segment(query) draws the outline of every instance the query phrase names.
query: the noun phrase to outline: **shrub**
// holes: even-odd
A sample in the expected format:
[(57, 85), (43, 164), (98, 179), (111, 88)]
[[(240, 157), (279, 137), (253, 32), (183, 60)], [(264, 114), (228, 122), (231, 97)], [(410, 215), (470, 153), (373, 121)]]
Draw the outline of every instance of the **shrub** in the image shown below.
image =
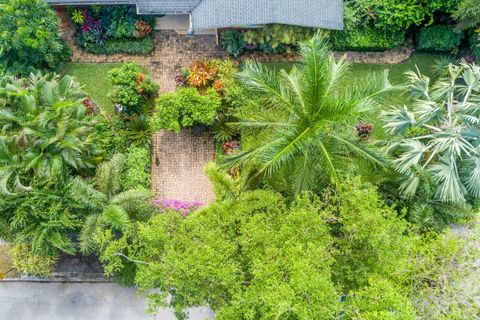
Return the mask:
[(137, 114), (148, 107), (156, 95), (159, 87), (156, 83), (142, 73), (140, 66), (134, 63), (124, 63), (121, 67), (111, 69), (108, 73), (108, 76), (113, 85), (113, 89), (109, 92), (109, 96), (114, 103), (121, 106), (121, 112), (128, 114)]
[(222, 102), (213, 89), (208, 89), (204, 96), (195, 88), (179, 88), (176, 93), (170, 93), (160, 96), (157, 100), (156, 107), (156, 111), (153, 115), (150, 122), (152, 130), (167, 129), (175, 132), (179, 132), (181, 128), (188, 127), (195, 125), (205, 125), (209, 126), (214, 124), (216, 112)]
[(19, 73), (26, 74), (30, 73), (32, 68), (42, 69), (46, 68), (51, 69), (58, 67), (61, 62), (68, 60), (69, 52), (61, 38), (61, 34), (58, 28), (60, 20), (48, 4), (43, 0), (0, 0), (0, 47), (4, 51), (0, 54), (0, 58), (6, 61), (7, 65), (12, 71), (15, 74)]
[(119, 116), (107, 117), (103, 115), (98, 116), (98, 120), (95, 124), (93, 133), (97, 142), (98, 142), (100, 150), (102, 150), (105, 154), (104, 158), (109, 159), (116, 153), (124, 153), (129, 143), (127, 136), (124, 131), (125, 131), (125, 124), (123, 120)]
[(242, 32), (234, 30), (230, 30), (223, 32), (221, 35), (221, 44), (224, 50), (225, 50), (230, 54), (235, 57), (237, 57), (243, 53), (245, 49), (245, 43), (243, 39), (243, 35)]
[(422, 28), (420, 31), (417, 38), (417, 46), (418, 50), (422, 51), (445, 52), (452, 52), (454, 53), (458, 51), (458, 48), (464, 36), (463, 32), (456, 32), (452, 26), (442, 25), (430, 26), (432, 27)]
[(41, 254), (32, 253), (31, 248), (26, 244), (16, 244), (11, 250), (14, 267), (20, 272), (27, 275), (32, 276), (49, 276), (53, 271), (57, 261), (57, 257), (45, 256)]
[(135, 55), (136, 54), (146, 55), (151, 53), (154, 49), (154, 39), (150, 36), (146, 36), (148, 37), (137, 39), (107, 39), (103, 46), (99, 46), (95, 44), (84, 42), (85, 43), (80, 42), (79, 45), (81, 47), (86, 51), (90, 53), (97, 54), (105, 54), (109, 55), (122, 53)]
[(150, 189), (150, 181), (151, 177), (150, 172), (150, 152), (149, 148), (131, 147), (126, 150), (126, 168), (124, 177), (123, 181), (124, 189)]
[(366, 51), (385, 51), (402, 45), (405, 39), (405, 34), (403, 31), (393, 32), (380, 30), (368, 27), (356, 27), (343, 31), (335, 31), (330, 34), (330, 41), (334, 50), (345, 51), (345, 50)]

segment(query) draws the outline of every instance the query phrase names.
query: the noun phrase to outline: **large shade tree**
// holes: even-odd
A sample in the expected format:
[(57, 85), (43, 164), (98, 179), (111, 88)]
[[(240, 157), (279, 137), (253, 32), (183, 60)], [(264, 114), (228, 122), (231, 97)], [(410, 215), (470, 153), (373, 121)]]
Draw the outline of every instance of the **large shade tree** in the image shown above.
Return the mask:
[(53, 179), (60, 173), (70, 170), (74, 172), (84, 172), (94, 168), (99, 156), (99, 151), (92, 130), (95, 119), (89, 115), (82, 102), (85, 96), (81, 91), (81, 87), (68, 76), (61, 78), (52, 74), (48, 75), (35, 74), (26, 79), (13, 79), (0, 89), (0, 191), (4, 194), (10, 194), (16, 191), (28, 191), (28, 183), (34, 177)]
[(382, 88), (379, 81), (364, 82), (367, 86), (360, 85), (352, 86), (346, 84), (349, 72), (349, 65), (343, 57), (337, 62), (329, 48), (327, 39), (319, 32), (310, 40), (300, 45), (301, 64), (288, 73), (284, 70), (277, 72), (266, 66), (253, 62), (247, 62), (239, 77), (252, 93), (260, 97), (257, 109), (233, 125), (241, 130), (244, 138), (251, 141), (242, 151), (228, 158), (227, 162), (230, 167), (240, 167), (250, 172), (251, 177), (264, 177), (271, 178), (280, 175), (292, 182), (294, 192), (313, 190), (320, 180), (327, 183), (333, 180), (338, 183), (340, 171), (346, 162), (356, 155), (363, 157), (377, 164), (382, 164), (381, 158), (371, 151), (356, 137), (354, 126), (364, 113), (373, 110), (374, 104), (372, 96)]
[(480, 197), (480, 66), (463, 63), (459, 65), (448, 65), (439, 79), (433, 84), (429, 78), (415, 71), (408, 72), (408, 82), (401, 87), (410, 97), (412, 102), (411, 106), (396, 107), (383, 113), (382, 117), (386, 131), (392, 135), (389, 149), (394, 158), (395, 169), (404, 177), (400, 190), (405, 196), (414, 196), (421, 189), (429, 188), (437, 201), (452, 203), (464, 203), (467, 199)]

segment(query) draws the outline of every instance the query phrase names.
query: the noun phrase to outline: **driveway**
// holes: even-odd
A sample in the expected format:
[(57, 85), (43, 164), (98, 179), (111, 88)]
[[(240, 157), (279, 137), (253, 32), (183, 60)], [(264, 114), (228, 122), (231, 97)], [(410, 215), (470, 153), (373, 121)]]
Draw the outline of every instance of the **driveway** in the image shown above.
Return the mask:
[[(22, 282), (0, 282), (0, 319), (5, 320), (135, 320), (150, 320), (154, 319), (169, 320), (176, 320), (171, 311), (163, 310), (154, 317), (145, 315), (146, 303), (144, 298), (137, 295), (135, 289), (124, 287), (111, 283), (44, 283)], [(190, 320), (213, 319), (213, 313), (205, 307), (190, 311)]]

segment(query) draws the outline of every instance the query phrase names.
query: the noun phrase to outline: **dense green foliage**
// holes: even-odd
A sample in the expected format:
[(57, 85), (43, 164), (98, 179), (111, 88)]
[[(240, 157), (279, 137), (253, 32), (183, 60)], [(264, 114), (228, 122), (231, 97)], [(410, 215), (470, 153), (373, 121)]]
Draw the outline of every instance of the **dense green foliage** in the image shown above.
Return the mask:
[(459, 27), (462, 29), (466, 29), (473, 28), (477, 27), (480, 23), (480, 3), (475, 0), (463, 0), (454, 15), (454, 18), (459, 21)]
[(143, 74), (140, 66), (134, 63), (125, 63), (118, 68), (114, 68), (108, 72), (108, 76), (113, 85), (112, 91), (108, 94), (114, 104), (120, 106), (120, 111), (127, 114), (137, 114), (143, 111), (147, 111), (153, 102), (159, 88), (158, 84)]
[(109, 55), (116, 54), (129, 54), (136, 55), (134, 54), (146, 55), (150, 53), (154, 50), (154, 41), (152, 37), (147, 37), (139, 39), (112, 39), (106, 40), (102, 46), (95, 45), (97, 44), (87, 43), (83, 44), (83, 47), (87, 52), (95, 54), (105, 54)]
[(271, 25), (266, 25), (261, 28), (246, 31), (232, 30), (225, 31), (221, 35), (221, 42), (222, 46), (227, 52), (236, 57), (243, 53), (258, 51), (269, 54), (274, 54), (291, 53), (297, 48), (299, 44), (313, 36), (315, 29), (288, 25), (273, 24)]
[[(311, 190), (334, 181), (338, 184), (341, 167), (346, 161), (347, 153), (352, 159), (354, 154), (377, 164), (382, 164), (381, 157), (370, 151), (367, 145), (359, 141), (353, 131), (353, 127), (362, 114), (375, 107), (371, 96), (383, 89), (374, 81), (367, 87), (356, 86), (346, 87), (344, 81), (348, 75), (348, 65), (343, 58), (337, 62), (332, 56), (326, 39), (318, 33), (313, 39), (301, 45), (300, 52), (302, 59), (300, 68), (294, 67), (288, 74), (284, 71), (277, 73), (257, 63), (248, 62), (239, 77), (251, 92), (260, 96), (260, 105), (234, 125), (242, 131), (242, 136), (245, 146), (242, 151), (226, 158), (229, 168), (241, 167), (249, 178), (250, 184), (261, 178), (285, 180), (288, 176), (288, 184), (279, 190), (297, 192), (307, 190)], [(350, 126), (352, 131), (344, 130)]]
[(442, 25), (433, 26), (421, 29), (417, 39), (417, 46), (418, 50), (423, 51), (445, 52), (450, 53), (456, 53), (464, 36), (463, 32), (456, 32), (452, 26)]
[(136, 54), (149, 54), (154, 48), (153, 38), (151, 35), (153, 28), (154, 18), (150, 16), (138, 16), (134, 6), (116, 5), (114, 6), (95, 6), (76, 9), (70, 7), (71, 17), (72, 21), (78, 25), (77, 36), (77, 44), (88, 52), (98, 54), (113, 54), (117, 53)]
[[(327, 192), (321, 200), (315, 197), (301, 197), (290, 203), (282, 195), (260, 189), (238, 195), (228, 177), (215, 176), (216, 190), (221, 190), (219, 201), (186, 217), (176, 212), (165, 212), (137, 226), (136, 231), (109, 243), (102, 256), (110, 272), (121, 270), (132, 261), (137, 261), (135, 283), (149, 295), (151, 311), (167, 305), (174, 309), (178, 318), (183, 320), (185, 308), (208, 304), (215, 310), (218, 319), (269, 319), (274, 316), (280, 319), (333, 319), (343, 313), (347, 319), (417, 319), (416, 315), (428, 315), (427, 310), (434, 305), (435, 299), (443, 299), (441, 303), (451, 309), (436, 312), (437, 319), (453, 314), (473, 314), (474, 304), (461, 303), (462, 295), (456, 284), (457, 275), (474, 272), (473, 263), (478, 255), (478, 250), (461, 251), (469, 246), (451, 234), (444, 237), (417, 236), (409, 231), (409, 224), (397, 216), (396, 212), (384, 204), (374, 188), (360, 184), (359, 179), (352, 179), (337, 191)], [(429, 296), (429, 305), (423, 305), (417, 298)], [(347, 294), (346, 303), (339, 303), (342, 292)], [(435, 282), (444, 275), (448, 278), (448, 282)], [(451, 296), (442, 296), (441, 289), (450, 292)], [(462, 267), (455, 271), (454, 263)]]
[(61, 39), (61, 35), (58, 27), (60, 20), (55, 13), (44, 0), (0, 0), (0, 49), (0, 64), (4, 61), (13, 74), (29, 74), (34, 68), (43, 69), (52, 69), (58, 67), (59, 63), (68, 59), (69, 55), (69, 51)]
[(102, 243), (99, 239), (105, 230), (114, 230), (118, 232), (126, 231), (131, 221), (144, 219), (150, 215), (150, 207), (148, 201), (151, 198), (149, 192), (144, 190), (126, 189), (122, 179), (125, 168), (125, 159), (123, 155), (117, 154), (108, 162), (102, 163), (97, 169), (95, 180), (93, 184), (87, 181), (77, 178), (72, 181), (72, 192), (70, 196), (78, 203), (89, 209), (89, 214), (83, 227), (80, 237), (80, 247), (83, 253), (91, 253)]
[(425, 22), (429, 23), (433, 22), (435, 14), (439, 12), (443, 12), (449, 14), (456, 10), (459, 0), (424, 0), (422, 1), (412, 0), (346, 0), (346, 6), (354, 11), (357, 18), (364, 25), (368, 25), (391, 32), (406, 30), (410, 27), (416, 25), (421, 25)]
[(60, 79), (54, 75), (46, 75), (36, 74), (27, 79), (12, 79), (8, 85), (0, 90), (0, 124), (2, 129), (0, 133), (0, 189), (3, 194), (9, 194), (28, 190), (28, 182), (34, 177), (53, 179), (58, 175), (71, 171), (85, 173), (92, 169), (98, 161), (99, 151), (94, 137), (91, 133), (95, 121), (94, 117), (90, 116), (82, 102), (84, 97), (79, 85), (67, 76)]
[(123, 180), (123, 189), (141, 189), (143, 188), (148, 190), (150, 186), (150, 154), (149, 149), (142, 148), (136, 147), (131, 147), (126, 150), (126, 165), (125, 176)]
[(156, 108), (150, 122), (152, 130), (166, 129), (177, 132), (179, 132), (181, 128), (188, 127), (195, 125), (204, 125), (209, 126), (214, 124), (216, 114), (216, 110), (220, 107), (221, 102), (219, 97), (213, 89), (208, 89), (204, 96), (195, 88), (179, 88), (176, 93), (168, 93), (159, 97), (156, 103)]
[(396, 32), (386, 31), (368, 27), (361, 29), (355, 27), (348, 28), (343, 31), (336, 31), (331, 33), (331, 43), (333, 49), (341, 51), (349, 50), (364, 51), (383, 51), (397, 47), (403, 44), (405, 40), (405, 36), (404, 32), (398, 31)]

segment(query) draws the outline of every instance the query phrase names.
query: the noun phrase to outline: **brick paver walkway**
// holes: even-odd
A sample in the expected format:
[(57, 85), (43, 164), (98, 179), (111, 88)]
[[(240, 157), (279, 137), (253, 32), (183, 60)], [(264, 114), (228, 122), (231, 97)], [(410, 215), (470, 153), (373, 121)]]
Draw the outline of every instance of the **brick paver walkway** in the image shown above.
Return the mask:
[[(206, 163), (214, 160), (214, 143), (209, 133), (205, 132), (199, 135), (195, 135), (189, 130), (184, 130), (179, 134), (163, 131), (154, 134), (152, 149), (152, 190), (157, 197), (165, 199), (177, 199), (194, 201), (211, 202), (214, 198), (212, 188), (203, 170)], [(176, 88), (175, 78), (180, 68), (191, 65), (193, 61), (197, 60), (217, 58), (226, 58), (226, 53), (217, 46), (216, 36), (210, 35), (197, 35), (193, 37), (177, 34), (174, 30), (154, 31), (155, 49), (150, 55), (126, 55), (122, 54), (108, 55), (96, 55), (85, 52), (74, 45), (74, 30), (67, 19), (63, 19), (64, 23), (62, 27), (65, 38), (72, 48), (72, 62), (109, 63), (136, 62), (146, 68), (154, 80), (160, 84), (160, 92), (174, 92)]]
[(204, 203), (210, 202), (214, 199), (212, 187), (203, 170), (206, 163), (214, 160), (215, 153), (213, 140), (210, 134), (206, 131), (198, 133), (185, 129), (179, 134), (166, 131), (157, 132), (153, 136), (152, 165), (152, 190), (159, 197), (163, 199), (179, 199), (193, 201), (200, 201)]

